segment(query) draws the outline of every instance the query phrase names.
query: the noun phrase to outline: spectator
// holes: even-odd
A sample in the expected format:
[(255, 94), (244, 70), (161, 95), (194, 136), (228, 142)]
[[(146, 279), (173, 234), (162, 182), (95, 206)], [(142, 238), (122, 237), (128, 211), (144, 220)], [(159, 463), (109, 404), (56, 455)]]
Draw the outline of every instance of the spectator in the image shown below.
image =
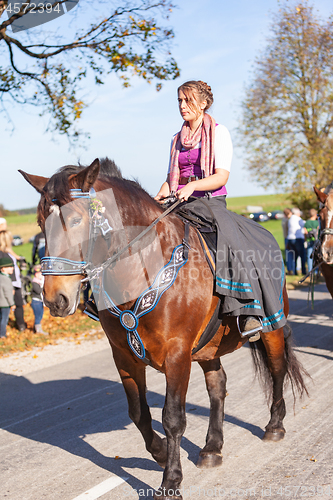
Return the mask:
[(17, 264), (17, 260), (22, 258), (16, 254), (12, 248), (12, 237), (11, 233), (7, 229), (7, 225), (6, 223), (1, 226), (6, 228), (0, 232), (0, 258), (8, 256), (10, 257), (13, 263), (14, 267), (14, 271), (11, 277), (14, 288), (15, 316), (16, 321), (16, 325), (19, 331), (24, 331), (27, 326), (24, 320), (23, 302), (22, 291), (21, 289), (22, 285), (21, 281), (20, 270)]
[(39, 263), (41, 260), (45, 255), (45, 236), (43, 232), (40, 232), (35, 236), (33, 244), (32, 257), (32, 264), (35, 265), (39, 258)]
[(44, 308), (43, 301), (42, 291), (43, 289), (44, 279), (41, 272), (41, 266), (37, 264), (34, 268), (34, 277), (32, 281), (32, 297), (31, 306), (33, 310), (35, 318), (35, 323), (34, 328), (35, 332), (44, 335), (48, 335), (48, 333), (44, 332), (41, 325), (41, 321), (43, 317)]
[(293, 274), (293, 254), (291, 250), (289, 250), (288, 243), (288, 226), (289, 218), (291, 217), (292, 213), (291, 209), (290, 208), (286, 208), (283, 212), (284, 216), (281, 222), (282, 223), (282, 227), (285, 245), (285, 258), (287, 270), (287, 274)]
[(287, 239), (288, 249), (292, 251), (293, 255), (293, 271), (296, 276), (297, 274), (297, 260), (299, 256), (301, 258), (302, 274), (306, 274), (306, 263), (304, 242), (305, 240), (304, 231), (304, 227), (305, 223), (301, 217), (301, 211), (297, 208), (292, 208), (292, 214), (289, 218), (288, 223), (288, 234)]
[(14, 293), (12, 282), (10, 278), (10, 274), (12, 274), (14, 270), (13, 263), (9, 256), (0, 257), (0, 337), (5, 337), (9, 317), (10, 309), (14, 304), (13, 291)]
[(306, 250), (307, 256), (308, 273), (312, 270), (313, 263), (313, 259), (311, 257), (314, 245), (318, 237), (319, 223), (317, 217), (317, 211), (311, 208), (309, 213), (310, 217), (305, 223), (306, 234), (307, 248)]
[(0, 232), (8, 230), (7, 229), (7, 224), (6, 219), (5, 219), (1, 217), (0, 220)]

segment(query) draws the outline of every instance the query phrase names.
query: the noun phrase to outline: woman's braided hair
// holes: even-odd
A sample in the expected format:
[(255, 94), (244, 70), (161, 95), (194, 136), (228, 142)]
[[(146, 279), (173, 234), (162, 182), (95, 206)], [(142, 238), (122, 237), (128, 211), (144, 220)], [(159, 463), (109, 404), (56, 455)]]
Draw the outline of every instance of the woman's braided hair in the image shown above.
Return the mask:
[(208, 111), (208, 110), (212, 105), (214, 100), (212, 91), (210, 86), (206, 82), (200, 81), (188, 81), (181, 85), (178, 89), (178, 91), (183, 91), (187, 95), (193, 99), (193, 93), (194, 91), (197, 95), (199, 102), (206, 101), (207, 103), (206, 108), (205, 106), (204, 112)]

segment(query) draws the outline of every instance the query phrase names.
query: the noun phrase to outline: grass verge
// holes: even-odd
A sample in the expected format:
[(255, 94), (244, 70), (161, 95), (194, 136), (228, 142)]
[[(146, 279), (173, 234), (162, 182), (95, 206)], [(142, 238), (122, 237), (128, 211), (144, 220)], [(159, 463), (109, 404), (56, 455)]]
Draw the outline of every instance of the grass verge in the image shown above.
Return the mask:
[(261, 206), (265, 212), (276, 210), (282, 210), (290, 206), (291, 204), (287, 194), (281, 194), (267, 195), (250, 196), (242, 197), (227, 197), (227, 205), (228, 209), (238, 213), (246, 212), (246, 207), (250, 205), (253, 206)]

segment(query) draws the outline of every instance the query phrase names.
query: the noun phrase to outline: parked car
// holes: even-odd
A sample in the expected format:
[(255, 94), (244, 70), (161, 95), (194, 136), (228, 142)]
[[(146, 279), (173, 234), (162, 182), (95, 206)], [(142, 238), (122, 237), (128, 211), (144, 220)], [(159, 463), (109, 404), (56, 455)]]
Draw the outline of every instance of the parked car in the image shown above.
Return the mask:
[(24, 242), (22, 238), (18, 235), (14, 235), (13, 238), (12, 245), (15, 246), (19, 246), (23, 244)]
[(268, 215), (270, 219), (276, 220), (280, 220), (284, 218), (284, 213), (282, 211), (278, 210), (270, 212), (268, 212)]
[(256, 213), (251, 213), (249, 216), (249, 218), (257, 222), (264, 222), (270, 219), (267, 213), (265, 212), (254, 212)]

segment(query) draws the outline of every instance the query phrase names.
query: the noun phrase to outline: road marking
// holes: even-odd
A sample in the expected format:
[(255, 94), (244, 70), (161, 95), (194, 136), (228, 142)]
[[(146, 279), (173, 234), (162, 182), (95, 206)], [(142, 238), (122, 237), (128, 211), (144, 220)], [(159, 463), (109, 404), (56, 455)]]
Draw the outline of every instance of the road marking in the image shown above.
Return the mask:
[(129, 478), (125, 478), (113, 476), (94, 487), (81, 494), (72, 500), (95, 500), (99, 498), (103, 495), (125, 482)]

